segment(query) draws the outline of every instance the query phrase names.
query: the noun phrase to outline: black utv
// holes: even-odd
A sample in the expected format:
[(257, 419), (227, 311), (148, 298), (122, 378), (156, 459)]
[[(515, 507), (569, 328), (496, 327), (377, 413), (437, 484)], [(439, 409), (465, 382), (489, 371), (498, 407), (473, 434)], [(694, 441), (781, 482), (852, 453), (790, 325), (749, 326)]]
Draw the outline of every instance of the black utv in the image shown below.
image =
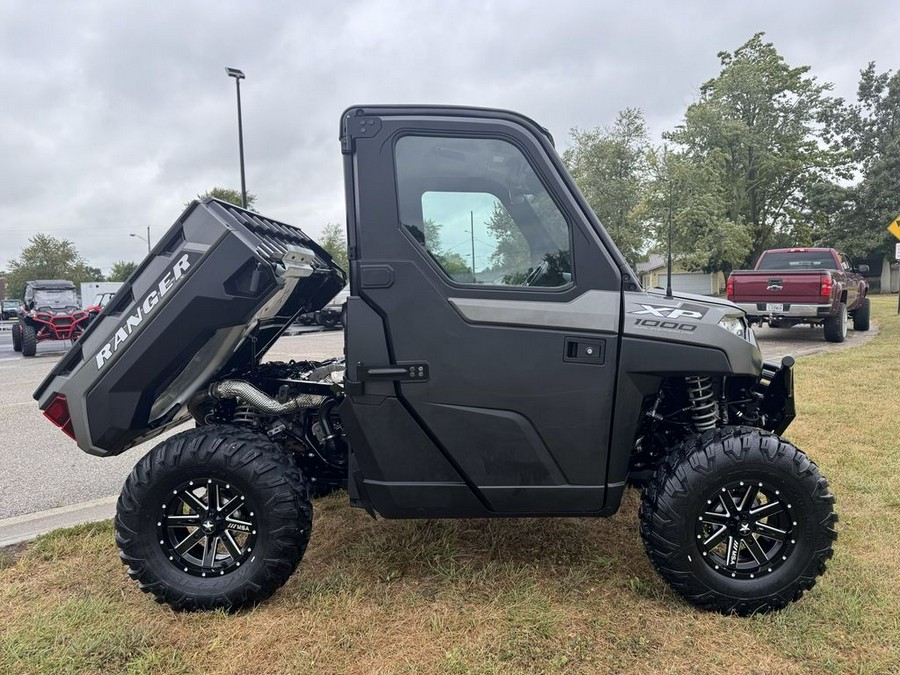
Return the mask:
[(780, 437), (794, 417), (792, 359), (765, 364), (742, 310), (725, 300), (645, 291), (565, 170), (547, 131), (521, 115), (482, 108), (352, 107), (341, 118), (350, 263), (344, 360), (261, 362), (267, 350), (299, 314), (319, 311), (345, 285), (345, 273), (299, 229), (210, 198), (190, 205), (128, 282), (34, 394), (44, 414), (91, 455), (113, 456), (189, 420), (196, 426), (164, 440), (138, 462), (120, 494), (115, 525), (122, 559), (141, 588), (178, 609), (239, 608), (265, 599), (287, 580), (302, 558), (312, 529), (312, 495), (345, 486), (352, 505), (387, 518), (608, 516), (616, 512), (628, 483), (644, 486), (639, 516), (644, 546), (658, 571), (682, 597), (702, 608), (745, 614), (782, 608), (812, 587), (832, 554), (836, 519), (828, 483), (802, 451)]

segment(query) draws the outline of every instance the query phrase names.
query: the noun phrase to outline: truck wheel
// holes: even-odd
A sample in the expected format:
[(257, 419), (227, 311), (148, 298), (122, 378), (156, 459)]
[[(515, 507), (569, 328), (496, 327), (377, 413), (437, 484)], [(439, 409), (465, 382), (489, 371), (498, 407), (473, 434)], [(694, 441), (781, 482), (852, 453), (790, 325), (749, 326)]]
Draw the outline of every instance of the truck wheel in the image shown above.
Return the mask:
[(12, 334), (12, 343), (14, 352), (22, 352), (22, 343), (21, 328), (20, 324), (17, 323), (13, 325), (11, 330)]
[(848, 329), (848, 321), (847, 308), (845, 303), (841, 302), (838, 306), (838, 312), (833, 316), (828, 317), (823, 321), (825, 339), (830, 342), (836, 343), (840, 343), (844, 341), (846, 337)]
[(860, 307), (853, 312), (853, 327), (855, 331), (865, 332), (869, 330), (870, 326), (870, 299), (866, 297)]
[(27, 324), (23, 324), (20, 329), (21, 351), (24, 357), (32, 357), (36, 355), (36, 349), (37, 341), (36, 332), (33, 326)]
[(287, 453), (265, 437), (237, 427), (221, 425), (190, 430), (167, 439), (138, 462), (126, 481), (117, 504), (116, 540), (129, 575), (139, 583), (141, 589), (177, 610), (234, 610), (263, 601), (286, 582), (301, 560), (311, 533), (312, 511), (307, 484)]
[(669, 585), (687, 601), (703, 609), (746, 615), (780, 609), (812, 588), (833, 553), (837, 516), (833, 509), (834, 498), (815, 464), (799, 449), (769, 432), (747, 427), (728, 427), (696, 436), (684, 442), (673, 456), (668, 457), (643, 495), (640, 510), (641, 536), (651, 561)]

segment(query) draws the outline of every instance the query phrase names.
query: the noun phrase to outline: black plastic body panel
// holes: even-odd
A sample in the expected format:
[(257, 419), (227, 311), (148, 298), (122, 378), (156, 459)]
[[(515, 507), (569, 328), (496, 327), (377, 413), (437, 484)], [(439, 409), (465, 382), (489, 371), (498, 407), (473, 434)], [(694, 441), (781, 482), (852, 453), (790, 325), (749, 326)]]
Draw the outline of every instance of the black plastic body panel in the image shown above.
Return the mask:
[(217, 200), (209, 199), (191, 204), (98, 317), (73, 350), (62, 359), (34, 394), (44, 410), (58, 393), (66, 397), (77, 442), (84, 451), (97, 455), (115, 455), (187, 419), (186, 402), (197, 392), (228, 373), (247, 369), (271, 346), (298, 313), (320, 310), (344, 285), (345, 274), (318, 245), (298, 229)]

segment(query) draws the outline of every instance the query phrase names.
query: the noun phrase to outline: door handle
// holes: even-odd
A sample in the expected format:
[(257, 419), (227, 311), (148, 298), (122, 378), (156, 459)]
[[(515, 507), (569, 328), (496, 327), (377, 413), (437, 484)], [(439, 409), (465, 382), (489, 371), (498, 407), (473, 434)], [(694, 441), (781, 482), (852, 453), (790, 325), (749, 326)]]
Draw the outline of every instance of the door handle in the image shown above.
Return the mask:
[(568, 337), (565, 339), (563, 360), (568, 362), (587, 363), (602, 365), (605, 361), (605, 340), (597, 340)]

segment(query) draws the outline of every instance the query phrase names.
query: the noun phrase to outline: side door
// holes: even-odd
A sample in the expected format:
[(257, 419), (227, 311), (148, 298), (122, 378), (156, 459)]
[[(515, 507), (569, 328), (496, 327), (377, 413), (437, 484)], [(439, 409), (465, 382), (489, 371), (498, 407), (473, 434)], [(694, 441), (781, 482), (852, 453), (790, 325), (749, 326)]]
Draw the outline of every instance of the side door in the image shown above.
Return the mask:
[(378, 511), (393, 516), (582, 513), (604, 510), (618, 350), (623, 261), (571, 183), (547, 135), (527, 119), (510, 114), (461, 109), (366, 108), (347, 111), (343, 127), (352, 287), (347, 320), (348, 398), (341, 410), (354, 454), (351, 482)]

